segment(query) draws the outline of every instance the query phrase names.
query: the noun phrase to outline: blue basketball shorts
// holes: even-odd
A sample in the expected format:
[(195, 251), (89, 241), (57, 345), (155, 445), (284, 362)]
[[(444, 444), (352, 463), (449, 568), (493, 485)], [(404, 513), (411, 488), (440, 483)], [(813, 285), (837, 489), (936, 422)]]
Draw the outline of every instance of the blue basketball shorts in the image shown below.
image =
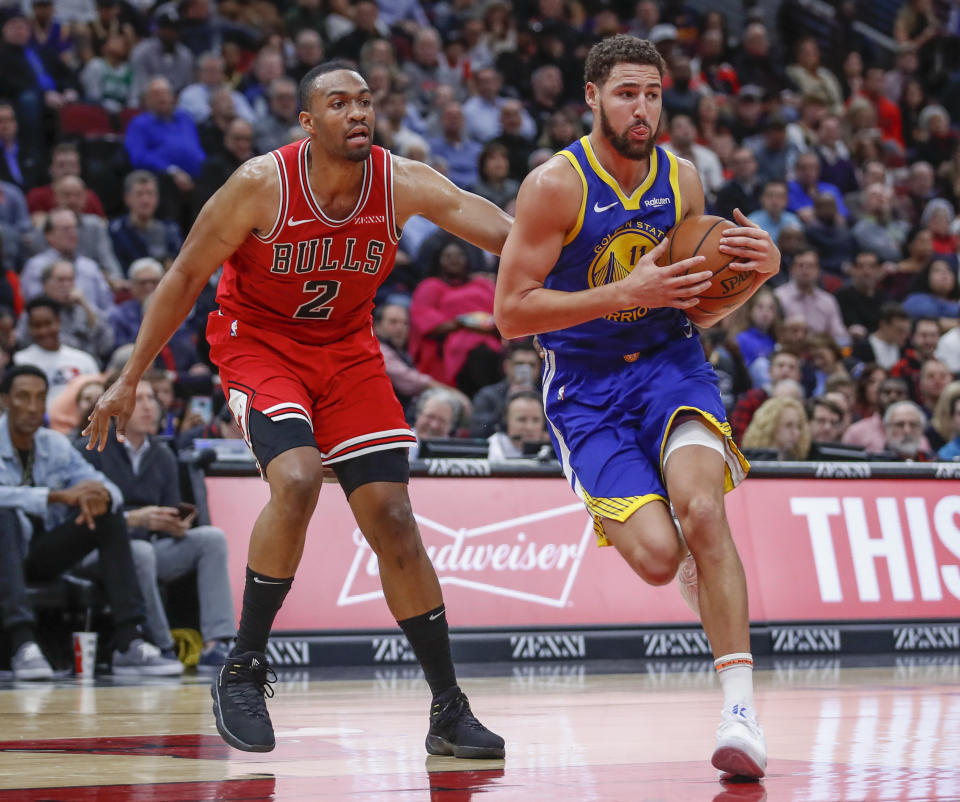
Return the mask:
[(675, 419), (698, 415), (723, 437), (726, 466), (725, 490), (730, 491), (745, 477), (750, 465), (732, 440), (713, 369), (706, 361), (698, 338), (684, 338), (672, 341), (648, 354), (572, 358), (550, 350), (544, 352), (543, 395), (548, 427), (567, 480), (592, 514), (599, 545), (610, 545), (603, 532), (603, 519), (623, 522), (646, 503), (657, 500), (670, 504), (663, 478), (663, 449)]

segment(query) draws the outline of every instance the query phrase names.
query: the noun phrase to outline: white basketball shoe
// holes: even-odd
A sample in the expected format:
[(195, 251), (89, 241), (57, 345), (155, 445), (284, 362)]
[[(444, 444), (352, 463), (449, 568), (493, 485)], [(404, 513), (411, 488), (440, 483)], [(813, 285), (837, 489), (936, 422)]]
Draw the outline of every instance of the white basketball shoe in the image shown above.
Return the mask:
[(744, 705), (734, 704), (731, 708), (723, 710), (721, 721), (717, 730), (716, 746), (711, 761), (713, 766), (721, 771), (721, 779), (736, 777), (759, 779), (764, 776), (766, 765), (766, 747), (764, 734), (752, 709)]

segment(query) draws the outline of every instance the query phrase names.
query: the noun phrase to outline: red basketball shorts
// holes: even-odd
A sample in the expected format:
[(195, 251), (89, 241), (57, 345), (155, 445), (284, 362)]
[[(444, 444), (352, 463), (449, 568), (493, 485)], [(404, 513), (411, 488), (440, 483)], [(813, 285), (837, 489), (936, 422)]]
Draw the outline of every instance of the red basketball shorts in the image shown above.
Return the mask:
[(207, 334), (212, 361), (218, 366), (223, 390), (230, 408), (263, 471), (276, 455), (295, 447), (316, 444), (325, 464), (334, 464), (377, 451), (413, 446), (417, 439), (408, 425), (387, 375), (377, 341), (367, 326), (336, 342), (320, 346), (303, 344), (276, 333), (251, 327), (214, 311), (208, 318)]

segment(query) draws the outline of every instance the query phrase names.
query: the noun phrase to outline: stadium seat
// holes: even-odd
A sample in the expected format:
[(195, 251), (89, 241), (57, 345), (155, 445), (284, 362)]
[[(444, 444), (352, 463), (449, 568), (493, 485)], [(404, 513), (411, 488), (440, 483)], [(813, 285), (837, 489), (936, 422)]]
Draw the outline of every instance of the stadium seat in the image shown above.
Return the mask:
[(114, 128), (110, 116), (102, 106), (90, 103), (72, 103), (63, 106), (60, 110), (60, 122), (62, 133), (67, 135), (98, 136), (114, 133)]

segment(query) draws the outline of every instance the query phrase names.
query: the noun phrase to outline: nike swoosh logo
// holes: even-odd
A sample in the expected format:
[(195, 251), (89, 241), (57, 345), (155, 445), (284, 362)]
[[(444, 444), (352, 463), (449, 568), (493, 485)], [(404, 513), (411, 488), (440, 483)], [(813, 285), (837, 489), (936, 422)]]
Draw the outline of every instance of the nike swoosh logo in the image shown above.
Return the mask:
[(315, 222), (311, 219), (295, 220), (292, 216), (288, 221), (288, 226), (295, 227), (306, 223)]
[(254, 576), (253, 578), (255, 583), (263, 584), (276, 585), (286, 584), (282, 581), (278, 582), (274, 582), (263, 580), (258, 577)]
[(446, 608), (442, 609), (434, 615), (428, 616), (428, 620), (435, 620), (445, 613), (445, 609)]
[(618, 202), (614, 202), (605, 206), (601, 207), (596, 201), (593, 210), (598, 213), (603, 212), (619, 204)]

